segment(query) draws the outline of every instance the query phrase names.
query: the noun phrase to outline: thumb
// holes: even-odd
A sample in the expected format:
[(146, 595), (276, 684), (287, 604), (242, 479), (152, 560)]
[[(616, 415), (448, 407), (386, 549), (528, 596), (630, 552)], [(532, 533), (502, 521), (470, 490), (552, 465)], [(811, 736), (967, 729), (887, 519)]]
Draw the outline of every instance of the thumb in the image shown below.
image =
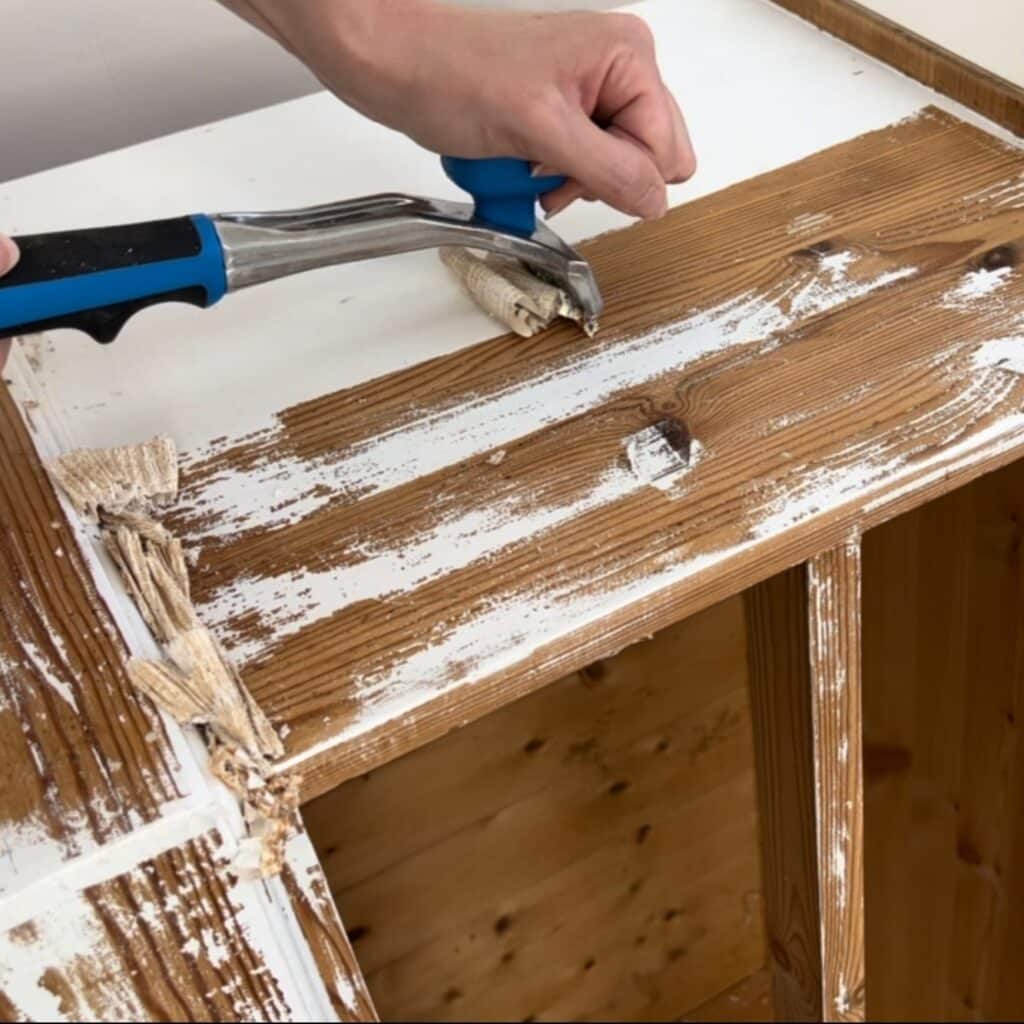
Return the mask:
[(0, 275), (6, 274), (9, 271), (16, 265), (20, 257), (20, 253), (16, 244), (8, 237), (0, 235)]
[(563, 129), (544, 141), (547, 145), (540, 159), (583, 186), (583, 191), (628, 214), (649, 219), (660, 217), (667, 209), (667, 198), (665, 182), (651, 154), (642, 146), (634, 141), (599, 127), (580, 110)]

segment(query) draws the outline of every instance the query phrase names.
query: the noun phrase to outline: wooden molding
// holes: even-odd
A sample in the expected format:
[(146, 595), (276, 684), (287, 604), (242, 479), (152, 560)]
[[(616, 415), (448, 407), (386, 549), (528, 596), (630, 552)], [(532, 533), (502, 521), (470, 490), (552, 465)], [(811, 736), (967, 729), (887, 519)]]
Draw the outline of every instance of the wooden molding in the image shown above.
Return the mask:
[(1024, 135), (1024, 90), (1010, 82), (851, 0), (772, 0), (778, 5), (857, 48), (1001, 125), (1018, 135)]

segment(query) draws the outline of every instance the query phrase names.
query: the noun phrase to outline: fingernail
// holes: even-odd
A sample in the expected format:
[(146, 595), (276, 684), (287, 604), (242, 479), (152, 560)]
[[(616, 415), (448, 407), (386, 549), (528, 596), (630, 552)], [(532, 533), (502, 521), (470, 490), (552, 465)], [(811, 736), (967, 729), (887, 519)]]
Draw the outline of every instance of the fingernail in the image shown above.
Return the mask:
[(531, 177), (536, 178), (554, 176), (558, 176), (559, 172), (542, 163), (536, 163), (531, 169)]
[(559, 201), (552, 207), (545, 212), (545, 219), (548, 220), (560, 213), (577, 198), (574, 196), (569, 196)]
[(20, 257), (20, 252), (16, 244), (10, 238), (0, 235), (0, 273), (5, 273), (12, 269), (17, 263)]

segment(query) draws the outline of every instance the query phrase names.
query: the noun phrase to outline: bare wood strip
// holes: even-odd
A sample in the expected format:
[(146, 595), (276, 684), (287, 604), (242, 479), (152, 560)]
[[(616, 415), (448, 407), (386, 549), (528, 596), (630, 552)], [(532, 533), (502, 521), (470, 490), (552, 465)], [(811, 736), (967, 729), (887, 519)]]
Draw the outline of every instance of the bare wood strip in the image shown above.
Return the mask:
[(315, 961), (334, 1010), (340, 1021), (378, 1021), (372, 998), (330, 892), (319, 861), (306, 834), (303, 830), (290, 840), (281, 876), (301, 931)]
[(823, 1019), (835, 1021), (864, 1021), (865, 1015), (864, 845), (863, 820), (861, 646), (861, 562), (859, 538), (810, 559), (807, 569), (809, 596), (810, 679), (814, 735), (815, 794), (821, 933)]
[(777, 4), (863, 51), (974, 110), (1019, 135), (1024, 134), (1024, 89), (976, 65), (852, 0), (772, 0)]
[(147, 701), (136, 696), (124, 673), (126, 650), (96, 590), (74, 534), (66, 520), (7, 388), (0, 385), (0, 614), (0, 894), (14, 892), (68, 859), (157, 818), (161, 804), (180, 795), (174, 778), (178, 768), (158, 715)]
[(776, 1019), (790, 1021), (824, 1020), (822, 947), (815, 803), (814, 737), (807, 606), (807, 570), (802, 565), (772, 578), (745, 593), (756, 774), (760, 813), (765, 916)]

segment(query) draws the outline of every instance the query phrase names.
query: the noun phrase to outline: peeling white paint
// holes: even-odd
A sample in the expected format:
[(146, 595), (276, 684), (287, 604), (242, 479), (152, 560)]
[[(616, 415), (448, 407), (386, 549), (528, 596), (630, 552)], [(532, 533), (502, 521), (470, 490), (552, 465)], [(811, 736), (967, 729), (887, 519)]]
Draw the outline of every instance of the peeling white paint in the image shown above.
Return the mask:
[(968, 272), (954, 286), (942, 295), (941, 304), (944, 309), (969, 310), (983, 302), (991, 303), (992, 297), (1008, 284), (1013, 273), (1013, 267), (1007, 266), (992, 270), (980, 268)]
[(972, 357), (972, 365), (976, 371), (993, 368), (1024, 375), (1024, 328), (1019, 335), (1003, 337), (984, 342), (977, 348)]
[[(249, 440), (257, 440), (267, 453), (262, 462), (245, 469), (226, 469), (202, 487), (191, 508), (205, 518), (190, 536), (191, 541), (230, 536), (250, 527), (280, 527), (292, 524), (341, 499), (350, 500), (393, 488), (457, 463), (500, 448), (544, 427), (571, 419), (625, 391), (682, 369), (718, 352), (782, 335), (799, 320), (832, 310), (917, 273), (915, 267), (902, 267), (862, 281), (849, 280), (847, 271), (857, 261), (856, 253), (844, 251), (825, 256), (818, 271), (811, 271), (774, 298), (751, 292), (629, 340), (607, 338), (583, 355), (564, 360), (534, 377), (491, 394), (471, 395), (450, 407), (414, 412), (409, 420), (343, 450), (309, 460), (279, 455), (278, 444), (286, 450), (284, 428), (277, 422)], [(185, 455), (191, 466), (208, 458), (211, 451), (201, 449)], [(215, 450), (223, 451), (231, 443), (219, 442)]]

